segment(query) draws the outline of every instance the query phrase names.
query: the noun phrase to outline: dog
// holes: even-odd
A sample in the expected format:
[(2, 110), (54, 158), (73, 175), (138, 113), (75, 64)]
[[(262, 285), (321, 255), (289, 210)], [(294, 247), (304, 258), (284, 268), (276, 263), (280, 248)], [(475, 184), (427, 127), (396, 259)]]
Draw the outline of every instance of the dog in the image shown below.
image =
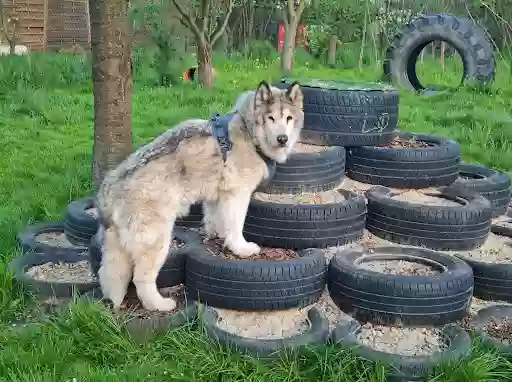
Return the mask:
[(262, 80), (255, 91), (245, 93), (227, 127), (231, 148), (226, 152), (213, 132), (211, 121), (199, 119), (187, 120), (168, 130), (130, 155), (116, 168), (107, 173), (99, 189), (96, 200), (100, 222), (100, 234), (103, 238), (103, 256), (98, 275), (104, 298), (109, 299), (116, 310), (122, 305), (130, 280), (134, 283), (138, 297), (145, 309), (167, 311), (175, 309), (176, 301), (160, 296), (156, 283), (157, 276), (168, 255), (175, 218), (188, 214), (191, 203), (203, 202), (204, 228), (208, 236), (222, 238), (226, 247), (241, 258), (259, 253), (260, 247), (255, 243), (246, 241), (243, 235), (243, 227), (251, 195), (261, 181), (269, 176), (265, 158), (284, 164), (298, 139), (304, 123), (303, 96), (299, 83), (295, 82), (286, 89), (279, 89)]

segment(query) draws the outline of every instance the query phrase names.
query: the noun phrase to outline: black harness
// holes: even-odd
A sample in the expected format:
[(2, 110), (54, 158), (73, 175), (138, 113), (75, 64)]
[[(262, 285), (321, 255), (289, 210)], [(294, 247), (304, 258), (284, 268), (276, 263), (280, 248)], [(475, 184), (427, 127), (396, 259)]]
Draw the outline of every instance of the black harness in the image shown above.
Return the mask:
[[(212, 135), (217, 139), (224, 162), (227, 160), (227, 155), (232, 148), (233, 144), (229, 136), (229, 124), (236, 113), (232, 113), (221, 115), (214, 113), (211, 118), (210, 121)], [(265, 155), (258, 146), (256, 151), (267, 165), (268, 169), (269, 175), (265, 183), (260, 184), (260, 187), (264, 187), (274, 176), (276, 169), (276, 162)]]

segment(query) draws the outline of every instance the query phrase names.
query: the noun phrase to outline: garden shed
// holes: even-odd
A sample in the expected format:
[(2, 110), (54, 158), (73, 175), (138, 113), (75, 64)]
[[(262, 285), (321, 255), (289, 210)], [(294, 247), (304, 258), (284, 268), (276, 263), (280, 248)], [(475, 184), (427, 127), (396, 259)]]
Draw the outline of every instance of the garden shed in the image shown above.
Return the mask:
[(90, 48), (90, 28), (88, 0), (4, 0), (5, 16), (18, 19), (17, 37), (16, 44), (25, 45), (32, 51), (51, 50), (57, 50), (70, 47), (76, 44), (86, 49)]

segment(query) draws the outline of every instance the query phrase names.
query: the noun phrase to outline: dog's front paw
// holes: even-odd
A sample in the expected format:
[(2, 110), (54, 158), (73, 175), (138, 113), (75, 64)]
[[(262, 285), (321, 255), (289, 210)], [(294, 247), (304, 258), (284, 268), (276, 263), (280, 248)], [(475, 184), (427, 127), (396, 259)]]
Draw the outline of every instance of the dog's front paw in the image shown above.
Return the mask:
[(236, 245), (230, 244), (232, 245), (227, 245), (230, 250), (237, 256), (242, 257), (248, 257), (259, 253), (260, 251), (260, 246), (253, 242), (249, 242), (245, 241), (240, 243), (236, 243)]
[(171, 298), (161, 298), (153, 304), (152, 309), (148, 309), (150, 310), (165, 311), (170, 311), (175, 309), (177, 305), (175, 300)]

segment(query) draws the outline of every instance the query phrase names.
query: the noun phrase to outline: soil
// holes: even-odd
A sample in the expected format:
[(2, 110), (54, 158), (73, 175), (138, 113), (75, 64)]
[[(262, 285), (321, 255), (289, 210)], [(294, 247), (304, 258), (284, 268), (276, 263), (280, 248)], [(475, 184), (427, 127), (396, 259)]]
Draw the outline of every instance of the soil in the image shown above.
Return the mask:
[(309, 329), (310, 324), (306, 314), (298, 309), (292, 309), (268, 312), (248, 312), (215, 308), (218, 314), (218, 326), (223, 329), (229, 332), (243, 337), (259, 339), (276, 339), (290, 337), (303, 332)]
[(60, 231), (53, 232), (40, 233), (35, 237), (35, 241), (55, 247), (68, 248), (80, 248), (73, 244), (68, 241), (64, 232)]
[(91, 271), (89, 262), (86, 260), (85, 260), (74, 263), (47, 263), (31, 267), (26, 272), (27, 276), (36, 280), (41, 281), (55, 283), (72, 283), (76, 284), (81, 283), (85, 284), (95, 282), (96, 278)]
[(457, 322), (465, 329), (472, 329), (471, 320), (476, 315), (479, 310), (490, 306), (499, 304), (500, 305), (512, 305), (509, 303), (504, 301), (500, 301), (484, 300), (474, 297), (472, 297), (470, 308), (468, 313), (465, 317)]
[(296, 143), (293, 148), (293, 152), (298, 153), (311, 153), (324, 152), (331, 146), (322, 146), (299, 143)]
[(425, 264), (404, 260), (371, 260), (369, 261), (365, 261), (359, 264), (359, 267), (365, 269), (390, 275), (422, 276), (427, 276), (441, 273), (433, 267)]
[[(410, 203), (414, 203), (419, 204), (435, 206), (461, 206), (463, 202), (459, 203), (442, 197), (438, 192), (429, 191), (425, 190), (420, 191), (416, 190), (408, 190), (406, 191), (402, 190), (398, 195), (393, 196), (393, 199)], [(431, 195), (428, 194), (431, 193)]]
[(362, 344), (383, 352), (412, 356), (418, 356), (425, 355), (444, 350), (446, 346), (438, 329), (430, 328), (400, 328), (388, 326), (374, 325), (367, 323), (362, 326), (361, 331), (357, 334), (357, 338)]
[(87, 214), (95, 218), (98, 218), (98, 213), (97, 208), (93, 207), (93, 208), (86, 209), (85, 212)]
[(380, 147), (404, 148), (422, 148), (433, 147), (434, 145), (430, 143), (419, 140), (416, 140), (414, 137), (410, 138), (395, 137), (392, 141), (385, 144), (377, 145)]
[(175, 309), (171, 311), (150, 311), (143, 308), (137, 296), (135, 288), (129, 288), (118, 313), (129, 315), (131, 318), (146, 319), (155, 319), (168, 317), (183, 309), (185, 305), (185, 296), (183, 284), (171, 287), (159, 289), (159, 291), (163, 297), (168, 297), (172, 298), (176, 301), (177, 305)]
[(297, 205), (304, 204), (325, 204), (342, 202), (347, 198), (337, 189), (333, 189), (335, 190), (312, 193), (306, 192), (294, 194), (283, 194), (273, 193), (269, 194), (260, 192), (253, 193), (253, 198), (257, 200), (268, 201), (285, 204), (293, 204)]
[(359, 194), (363, 193), (374, 186), (375, 185), (364, 183), (362, 183), (351, 179), (347, 177), (346, 176), (340, 186), (340, 188), (354, 192)]
[(485, 329), (488, 334), (492, 337), (498, 340), (502, 343), (506, 345), (512, 344), (512, 317), (507, 317), (500, 320), (495, 318), (491, 318)]
[(262, 247), (260, 253), (249, 257), (244, 257), (242, 258), (234, 254), (228, 249), (223, 246), (223, 239), (216, 238), (214, 239), (204, 239), (203, 242), (208, 252), (209, 252), (216, 256), (222, 256), (228, 259), (239, 260), (286, 260), (295, 259), (300, 257), (296, 252), (290, 249)]
[(484, 244), (479, 248), (470, 251), (456, 252), (463, 256), (478, 261), (489, 263), (512, 263), (512, 238), (491, 233), (490, 233)]

